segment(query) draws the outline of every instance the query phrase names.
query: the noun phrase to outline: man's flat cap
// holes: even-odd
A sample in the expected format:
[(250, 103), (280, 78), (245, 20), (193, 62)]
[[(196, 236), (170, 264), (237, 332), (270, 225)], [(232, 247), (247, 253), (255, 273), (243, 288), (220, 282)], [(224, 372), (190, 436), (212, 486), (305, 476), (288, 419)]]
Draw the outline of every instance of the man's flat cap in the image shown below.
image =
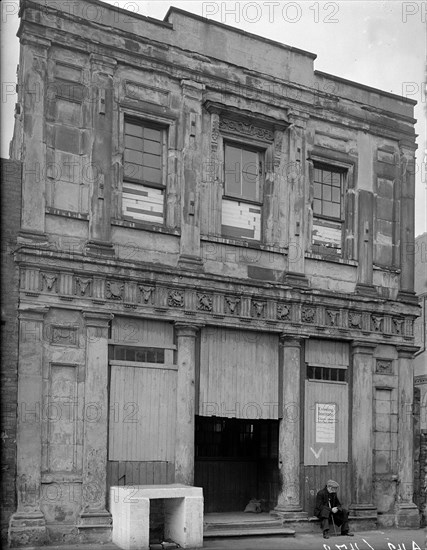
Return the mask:
[(327, 482), (327, 486), (337, 488), (339, 488), (339, 484), (336, 481), (332, 480), (328, 480)]

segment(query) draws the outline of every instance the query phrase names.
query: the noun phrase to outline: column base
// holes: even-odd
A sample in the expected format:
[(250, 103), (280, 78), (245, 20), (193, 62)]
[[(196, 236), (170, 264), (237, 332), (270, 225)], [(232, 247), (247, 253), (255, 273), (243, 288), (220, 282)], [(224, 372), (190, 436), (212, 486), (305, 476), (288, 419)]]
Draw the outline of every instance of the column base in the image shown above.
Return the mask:
[(98, 241), (88, 241), (86, 244), (85, 250), (87, 254), (92, 256), (113, 258), (115, 255), (115, 251), (113, 247), (112, 243), (108, 242)]
[(200, 271), (203, 267), (203, 263), (202, 259), (198, 256), (187, 255), (185, 254), (181, 254), (178, 261), (178, 267), (180, 268), (187, 269), (192, 271), (196, 270)]
[(112, 529), (112, 515), (106, 510), (98, 510), (100, 511), (84, 512), (80, 513), (80, 520), (77, 526), (79, 534), (79, 540), (82, 542), (95, 542), (102, 543), (111, 541)]
[(14, 547), (39, 544), (46, 544), (48, 541), (48, 534), (46, 526), (46, 522), (44, 516), (41, 512), (16, 512), (11, 518), (9, 523), (8, 538), (9, 547), (10, 546)]
[(357, 517), (373, 517), (377, 518), (377, 507), (372, 504), (351, 504), (349, 507), (349, 511), (352, 516)]
[(378, 298), (378, 294), (376, 289), (373, 285), (364, 283), (357, 283), (355, 288), (355, 292), (357, 295), (361, 295), (370, 297), (374, 298)]
[(418, 298), (415, 292), (407, 291), (399, 291), (397, 297), (397, 301), (399, 301), (403, 302), (417, 305), (418, 303)]
[(307, 277), (303, 273), (293, 272), (285, 272), (283, 276), (283, 283), (292, 287), (307, 288), (309, 287), (309, 282)]
[(402, 503), (400, 504), (396, 504), (395, 513), (395, 524), (397, 528), (402, 529), (416, 529), (420, 528), (420, 513), (418, 507), (413, 503)]
[(292, 520), (299, 520), (308, 518), (308, 513), (303, 511), (301, 507), (295, 507), (283, 505), (284, 506), (278, 505), (271, 512), (272, 515), (279, 517), (283, 519)]

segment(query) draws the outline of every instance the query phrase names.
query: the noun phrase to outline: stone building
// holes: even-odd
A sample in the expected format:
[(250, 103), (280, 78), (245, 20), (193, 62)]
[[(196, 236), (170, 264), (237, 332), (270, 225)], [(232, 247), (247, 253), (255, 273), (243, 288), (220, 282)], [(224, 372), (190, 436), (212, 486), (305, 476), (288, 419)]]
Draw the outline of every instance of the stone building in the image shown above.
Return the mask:
[(92, 0), (59, 1), (22, 0), (19, 34), (21, 45), (13, 158), (22, 161), (22, 217), (14, 257), (20, 272), (17, 458), (17, 508), (9, 523), (10, 542), (108, 540), (112, 531), (107, 489), (113, 485), (186, 483), (203, 487), (206, 513), (243, 510), (251, 496), (289, 523), (311, 517), (315, 492), (331, 477), (338, 480), (355, 525), (417, 526), (420, 513), (413, 502), (412, 359), (415, 352), (413, 325), (419, 311), (414, 291), (414, 169), (415, 142), (413, 101), (315, 70), (315, 55), (172, 8), (162, 22)]

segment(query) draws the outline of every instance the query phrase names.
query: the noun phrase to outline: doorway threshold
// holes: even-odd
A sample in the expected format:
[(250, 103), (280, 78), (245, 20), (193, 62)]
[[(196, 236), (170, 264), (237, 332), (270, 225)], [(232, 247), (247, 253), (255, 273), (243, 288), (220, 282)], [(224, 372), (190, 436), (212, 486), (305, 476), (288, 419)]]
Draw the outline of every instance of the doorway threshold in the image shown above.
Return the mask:
[(255, 536), (284, 536), (291, 537), (295, 535), (295, 529), (284, 527), (282, 521), (268, 513), (262, 513), (258, 514), (239, 512), (225, 512), (223, 513), (208, 513), (204, 515), (204, 538), (238, 537)]

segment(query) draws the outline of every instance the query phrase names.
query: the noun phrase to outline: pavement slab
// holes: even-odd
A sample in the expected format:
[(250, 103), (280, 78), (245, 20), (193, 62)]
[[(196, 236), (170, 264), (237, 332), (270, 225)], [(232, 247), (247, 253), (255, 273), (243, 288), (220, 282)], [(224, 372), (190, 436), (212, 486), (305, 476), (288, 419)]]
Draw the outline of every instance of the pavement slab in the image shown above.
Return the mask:
[[(426, 529), (410, 530), (387, 529), (373, 531), (357, 532), (354, 537), (332, 536), (328, 539), (323, 539), (321, 531), (317, 534), (304, 534), (298, 533), (293, 537), (270, 536), (254, 537), (245, 537), (210, 539), (205, 540), (203, 548), (207, 550), (427, 550), (427, 533)], [(104, 544), (83, 544), (52, 546), (27, 546), (24, 550), (34, 550), (38, 549), (51, 550), (118, 550), (119, 547), (111, 543)], [(8, 550), (19, 550), (12, 548)]]

